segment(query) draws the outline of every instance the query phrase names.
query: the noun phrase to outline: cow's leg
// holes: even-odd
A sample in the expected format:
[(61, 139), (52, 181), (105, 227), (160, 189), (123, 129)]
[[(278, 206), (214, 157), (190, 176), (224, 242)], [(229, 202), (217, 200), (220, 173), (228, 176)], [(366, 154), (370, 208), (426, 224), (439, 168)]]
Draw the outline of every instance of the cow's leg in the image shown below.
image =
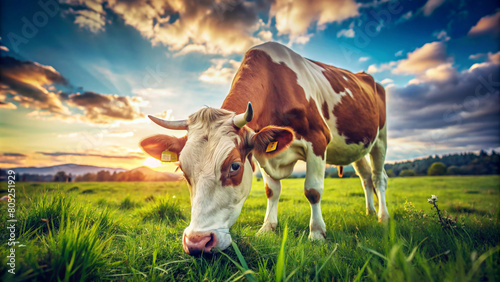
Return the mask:
[(267, 198), (267, 208), (265, 217), (263, 225), (259, 231), (259, 233), (269, 231), (273, 231), (277, 226), (278, 221), (277, 218), (278, 203), (279, 201), (281, 190), (281, 181), (272, 179), (262, 168), (261, 170), (265, 184), (265, 190)]
[(376, 189), (379, 204), (378, 217), (380, 222), (387, 221), (389, 218), (389, 214), (387, 209), (385, 196), (387, 188), (387, 175), (384, 168), (384, 165), (387, 147), (386, 132), (385, 126), (381, 131), (377, 140), (370, 152), (371, 159), (372, 175), (373, 182)]
[(326, 156), (322, 158), (314, 154), (312, 148), (308, 148), (306, 163), (306, 174), (304, 191), (306, 196), (310, 203), (311, 208), (310, 229), (309, 239), (314, 240), (325, 240), (326, 236), (326, 227), (322, 216), (321, 207), (321, 202), (324, 186), (324, 176), (326, 161)]
[(370, 165), (366, 157), (363, 158), (352, 164), (358, 176), (360, 177), (364, 191), (365, 195), (366, 205), (366, 215), (372, 214), (376, 214), (374, 203), (374, 197), (373, 199), (375, 188), (372, 179), (372, 174)]

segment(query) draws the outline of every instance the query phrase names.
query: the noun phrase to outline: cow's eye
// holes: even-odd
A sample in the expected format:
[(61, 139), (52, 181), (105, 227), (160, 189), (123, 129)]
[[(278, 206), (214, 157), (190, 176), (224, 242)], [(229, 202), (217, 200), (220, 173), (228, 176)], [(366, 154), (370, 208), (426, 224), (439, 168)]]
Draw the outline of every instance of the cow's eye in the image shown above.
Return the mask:
[(239, 162), (235, 162), (231, 164), (230, 169), (230, 173), (229, 171), (230, 177), (234, 176), (238, 174), (241, 168), (241, 163)]

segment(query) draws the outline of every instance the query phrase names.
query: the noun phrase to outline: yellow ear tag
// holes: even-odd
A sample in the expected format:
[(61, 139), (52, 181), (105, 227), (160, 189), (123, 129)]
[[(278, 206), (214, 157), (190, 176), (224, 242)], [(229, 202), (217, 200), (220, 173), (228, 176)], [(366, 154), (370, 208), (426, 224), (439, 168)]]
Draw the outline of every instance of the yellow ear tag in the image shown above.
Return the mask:
[(268, 152), (272, 152), (276, 150), (278, 142), (273, 142), (269, 143), (266, 149), (266, 153)]
[(171, 151), (166, 150), (162, 152), (161, 157), (161, 161), (164, 162), (177, 162), (177, 154), (175, 152), (171, 152)]

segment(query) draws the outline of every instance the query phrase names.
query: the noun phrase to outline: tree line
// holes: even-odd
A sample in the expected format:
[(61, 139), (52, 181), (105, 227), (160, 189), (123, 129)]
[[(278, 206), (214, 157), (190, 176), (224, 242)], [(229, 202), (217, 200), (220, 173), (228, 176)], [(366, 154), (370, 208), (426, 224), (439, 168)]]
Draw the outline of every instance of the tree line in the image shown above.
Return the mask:
[(96, 173), (88, 173), (81, 175), (77, 176), (74, 181), (77, 182), (111, 182), (115, 181), (119, 182), (128, 181), (144, 181), (146, 177), (142, 172), (138, 171), (133, 171), (115, 172), (111, 173), (106, 170), (102, 170)]
[[(452, 154), (441, 156), (429, 156), (425, 158), (408, 161), (397, 162), (392, 164), (385, 164), (385, 168), (389, 177), (420, 176), (428, 175), (432, 176), (437, 175), (487, 175), (500, 174), (500, 156), (497, 152), (493, 151), (489, 154), (483, 150), (478, 154), (469, 152), (465, 153)], [(143, 181), (147, 178), (142, 172), (135, 170), (111, 173), (105, 169), (96, 173), (86, 173), (82, 175), (73, 176), (63, 171), (59, 171), (54, 175), (22, 174), (18, 175), (18, 181), (27, 182), (96, 182), (119, 181)], [(325, 177), (338, 178), (337, 168), (332, 168), (325, 171)], [(351, 166), (344, 169), (343, 177), (357, 177)], [(7, 170), (0, 169), (0, 181), (5, 181), (7, 178)], [(305, 177), (305, 173), (299, 173), (292, 176), (296, 178)], [(258, 172), (257, 177), (261, 177)]]
[(409, 161), (397, 162), (393, 164), (387, 164), (384, 166), (389, 177), (402, 176), (419, 176), (428, 175), (432, 176), (437, 175), (487, 175), (500, 174), (499, 166), (500, 162), (500, 156), (497, 152), (493, 151), (489, 154), (483, 150), (479, 154), (468, 152), (470, 153), (464, 153), (452, 154), (441, 156), (430, 156), (426, 158)]
[[(60, 171), (53, 175), (25, 174), (20, 174), (17, 176), (17, 180), (23, 182), (94, 182), (117, 181), (119, 182), (124, 181), (142, 181), (146, 178), (144, 174), (139, 171), (135, 171), (115, 172), (111, 173), (107, 170), (103, 170), (96, 173), (86, 173), (82, 175), (73, 176), (70, 172), (70, 175), (63, 171)], [(7, 174), (7, 170), (0, 169), (0, 181), (5, 181)]]

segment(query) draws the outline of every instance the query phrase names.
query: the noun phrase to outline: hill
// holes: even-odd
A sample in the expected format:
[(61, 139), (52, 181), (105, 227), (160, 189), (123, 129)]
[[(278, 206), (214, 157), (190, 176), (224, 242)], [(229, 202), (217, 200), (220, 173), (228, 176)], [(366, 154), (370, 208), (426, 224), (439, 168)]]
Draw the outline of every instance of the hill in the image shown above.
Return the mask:
[(55, 175), (57, 172), (62, 171), (66, 172), (67, 174), (71, 174), (75, 176), (80, 175), (87, 173), (96, 173), (105, 170), (111, 173), (116, 172), (123, 172), (127, 169), (119, 168), (115, 168), (95, 166), (90, 165), (68, 164), (62, 164), (64, 165), (59, 165), (44, 167), (26, 167), (12, 168), (18, 174), (26, 174), (49, 175)]

